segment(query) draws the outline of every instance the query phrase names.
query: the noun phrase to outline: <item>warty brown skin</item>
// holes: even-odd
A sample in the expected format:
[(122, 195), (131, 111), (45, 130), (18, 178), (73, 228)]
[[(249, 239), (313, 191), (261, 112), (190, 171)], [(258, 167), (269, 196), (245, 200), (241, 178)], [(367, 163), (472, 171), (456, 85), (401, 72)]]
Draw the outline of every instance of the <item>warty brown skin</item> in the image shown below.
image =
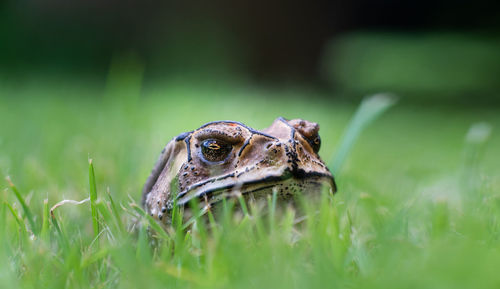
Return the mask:
[(330, 187), (332, 194), (337, 190), (333, 176), (318, 155), (320, 141), (318, 133), (319, 124), (300, 119), (288, 120), (278, 117), (267, 130), (257, 131), (238, 122), (228, 121), (219, 121), (208, 123), (193, 131), (182, 134), (173, 139), (166, 145), (146, 182), (143, 191), (142, 203), (147, 213), (163, 223), (168, 224), (173, 205), (184, 206), (195, 198), (208, 207), (224, 198), (241, 194), (246, 198), (260, 198), (269, 194), (275, 190), (281, 199), (286, 199), (298, 193), (306, 194), (318, 190), (325, 184)]

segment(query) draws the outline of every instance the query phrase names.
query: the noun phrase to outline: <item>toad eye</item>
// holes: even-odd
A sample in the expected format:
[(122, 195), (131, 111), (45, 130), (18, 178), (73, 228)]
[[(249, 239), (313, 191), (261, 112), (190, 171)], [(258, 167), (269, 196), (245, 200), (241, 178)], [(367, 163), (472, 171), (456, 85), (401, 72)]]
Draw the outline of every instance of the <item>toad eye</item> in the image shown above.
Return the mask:
[(321, 145), (321, 140), (319, 135), (315, 135), (317, 136), (309, 142), (315, 153), (318, 153)]
[(220, 140), (214, 139), (207, 139), (201, 143), (201, 151), (206, 161), (213, 162), (220, 162), (226, 159), (232, 149), (232, 145)]

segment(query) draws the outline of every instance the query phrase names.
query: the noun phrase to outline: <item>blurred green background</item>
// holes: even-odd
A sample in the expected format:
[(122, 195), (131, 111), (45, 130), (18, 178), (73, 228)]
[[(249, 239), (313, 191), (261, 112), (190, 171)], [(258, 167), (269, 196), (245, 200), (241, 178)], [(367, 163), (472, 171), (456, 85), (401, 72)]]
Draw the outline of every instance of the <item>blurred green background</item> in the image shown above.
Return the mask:
[(485, 0), (480, 0), (472, 5), (465, 1), (411, 1), (404, 4), (394, 0), (375, 2), (366, 0), (293, 2), (282, 0), (270, 1), (246, 1), (235, 3), (226, 0), (206, 1), (85, 1), (79, 0), (69, 3), (59, 0), (17, 1), (5, 0), (0, 3), (0, 30), (2, 37), (0, 48), (0, 76), (5, 81), (26, 81), (50, 76), (56, 79), (63, 75), (78, 80), (90, 80), (105, 86), (111, 68), (140, 74), (142, 87), (172, 78), (195, 82), (204, 80), (215, 85), (239, 80), (251, 85), (279, 85), (285, 87), (298, 83), (324, 90), (326, 97), (358, 98), (364, 94), (385, 91), (398, 93), (405, 98), (487, 103), (498, 102), (500, 63), (499, 4)]
[[(156, 287), (261, 288), (349, 287), (356, 288), (498, 288), (500, 236), (500, 80), (500, 3), (481, 0), (471, 3), (464, 1), (285, 1), (122, 1), (4, 0), (0, 2), (0, 204), (0, 259), (9, 261), (0, 263), (0, 288), (118, 288)], [(98, 191), (102, 199), (108, 190), (119, 205), (140, 200), (140, 190), (161, 149), (173, 136), (196, 128), (209, 121), (227, 119), (240, 121), (257, 129), (268, 127), (276, 117), (302, 118), (320, 123), (322, 141), (321, 156), (330, 166), (338, 151), (345, 129), (363, 96), (381, 92), (394, 93), (399, 102), (364, 131), (336, 175), (339, 191), (328, 206), (322, 206), (320, 225), (308, 227), (300, 241), (291, 241), (288, 232), (269, 232), (269, 236), (253, 235), (255, 228), (222, 227), (223, 233), (200, 245), (191, 239), (172, 256), (165, 254), (143, 263), (140, 241), (122, 236), (105, 218), (100, 250), (95, 245), (88, 206), (62, 206), (56, 215), (67, 239), (76, 249), (65, 250), (53, 227), (48, 241), (35, 237), (22, 241), (22, 208), (2, 177), (10, 176), (41, 223), (44, 198), (50, 207), (64, 199), (84, 200), (89, 194), (88, 157), (94, 160)], [(127, 224), (131, 218), (125, 208), (119, 215)]]

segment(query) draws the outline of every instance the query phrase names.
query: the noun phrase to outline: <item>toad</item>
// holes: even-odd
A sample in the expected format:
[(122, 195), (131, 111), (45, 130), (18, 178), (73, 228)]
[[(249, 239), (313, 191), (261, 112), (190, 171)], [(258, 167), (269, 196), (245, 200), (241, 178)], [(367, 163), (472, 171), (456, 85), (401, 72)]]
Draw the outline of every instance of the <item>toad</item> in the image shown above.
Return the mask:
[(321, 143), (318, 124), (306, 120), (277, 118), (269, 128), (259, 131), (235, 121), (217, 121), (208, 123), (195, 130), (181, 134), (171, 140), (162, 151), (143, 189), (142, 204), (146, 212), (165, 225), (170, 222), (170, 213), (174, 206), (187, 207), (189, 202), (194, 199), (207, 208), (219, 203), (222, 199), (241, 195), (246, 199), (262, 199), (276, 191), (278, 202), (286, 202), (298, 194), (311, 194), (320, 190), (323, 185), (329, 187), (331, 194), (337, 190), (332, 174), (318, 155)]

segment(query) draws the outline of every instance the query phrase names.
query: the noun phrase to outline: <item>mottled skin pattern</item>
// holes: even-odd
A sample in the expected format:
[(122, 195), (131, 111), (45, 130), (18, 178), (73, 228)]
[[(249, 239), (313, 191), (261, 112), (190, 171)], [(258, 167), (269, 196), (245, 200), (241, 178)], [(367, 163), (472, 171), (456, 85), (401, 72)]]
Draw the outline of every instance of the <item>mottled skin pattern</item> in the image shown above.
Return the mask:
[[(170, 212), (175, 202), (179, 206), (184, 206), (194, 198), (199, 199), (201, 204), (208, 208), (223, 198), (241, 194), (247, 199), (258, 199), (271, 193), (275, 189), (280, 199), (288, 199), (298, 192), (306, 194), (318, 190), (325, 184), (330, 187), (332, 193), (336, 191), (335, 183), (332, 175), (318, 155), (320, 140), (318, 133), (319, 125), (308, 121), (299, 119), (289, 120), (278, 118), (266, 130), (258, 131), (237, 122), (229, 121), (220, 121), (208, 123), (191, 132), (184, 133), (171, 140), (163, 150), (144, 187), (142, 202), (144, 209), (155, 218), (167, 225), (170, 220)], [(222, 159), (215, 161), (208, 160), (207, 151), (213, 152), (206, 147), (211, 142), (216, 142), (227, 150), (215, 150)], [(221, 151), (228, 152), (221, 155)]]

